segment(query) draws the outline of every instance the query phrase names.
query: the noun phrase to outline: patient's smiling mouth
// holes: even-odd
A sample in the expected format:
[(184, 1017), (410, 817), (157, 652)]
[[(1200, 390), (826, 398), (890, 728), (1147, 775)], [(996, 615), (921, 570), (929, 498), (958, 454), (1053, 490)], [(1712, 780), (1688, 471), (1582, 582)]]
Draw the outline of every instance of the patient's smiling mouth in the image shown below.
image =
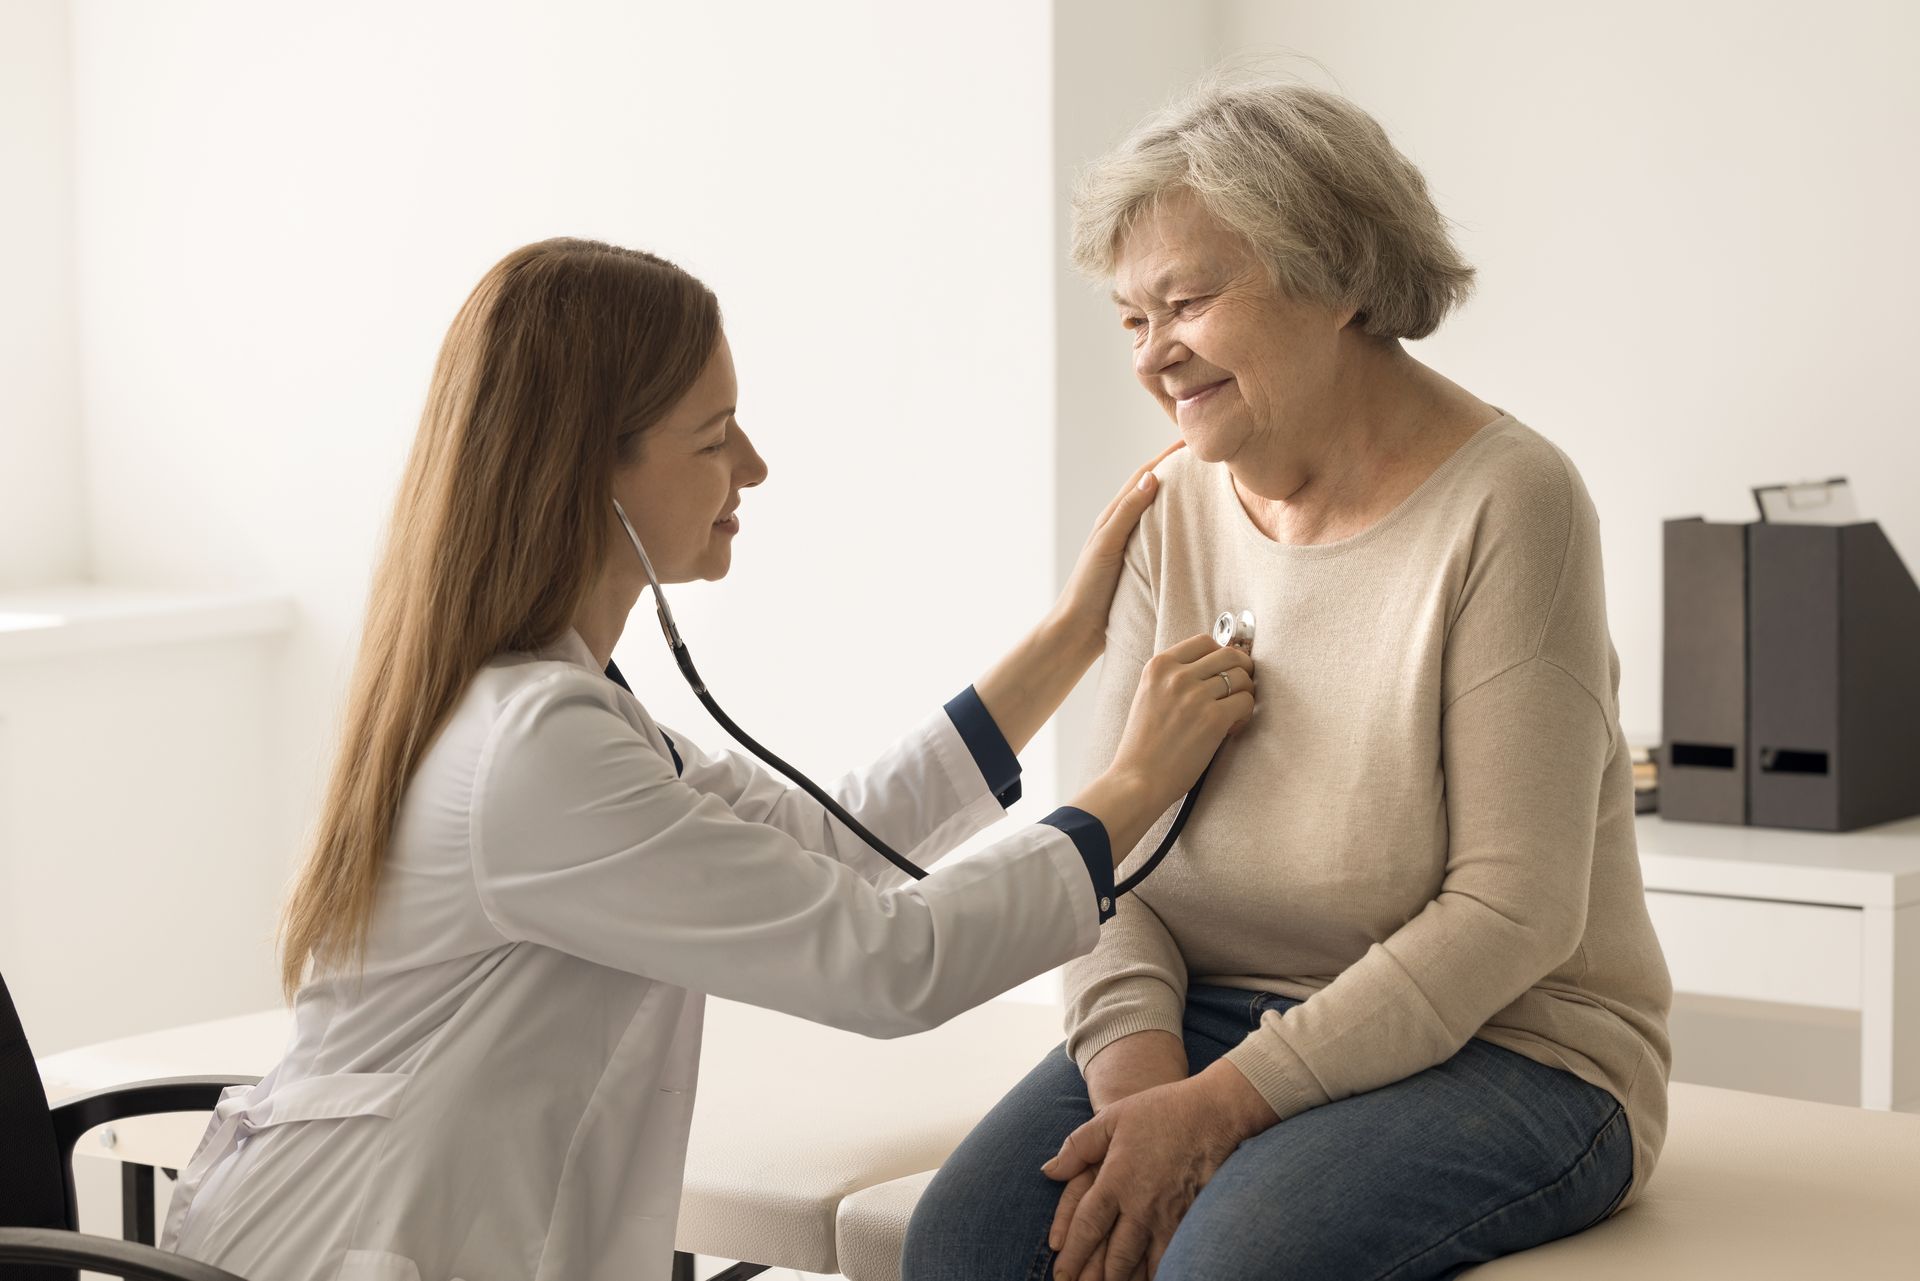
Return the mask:
[(1194, 407), (1210, 399), (1214, 393), (1232, 381), (1230, 377), (1181, 393), (1172, 393), (1177, 409), (1182, 410)]

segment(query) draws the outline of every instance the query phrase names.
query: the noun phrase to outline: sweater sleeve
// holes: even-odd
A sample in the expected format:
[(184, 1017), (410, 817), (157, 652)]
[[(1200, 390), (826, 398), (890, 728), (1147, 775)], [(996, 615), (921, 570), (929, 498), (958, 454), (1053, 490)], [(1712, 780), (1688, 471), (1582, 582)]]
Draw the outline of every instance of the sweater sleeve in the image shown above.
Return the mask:
[(1469, 564), (1447, 645), (1441, 730), (1448, 846), (1440, 887), (1433, 900), (1302, 1004), (1267, 1016), (1228, 1056), (1283, 1119), (1315, 1106), (1390, 1084), (1450, 1058), (1497, 1013), (1575, 955), (1584, 937), (1603, 776), (1619, 745), (1612, 700), (1613, 656), (1607, 637), (1597, 518), (1571, 467), (1556, 453), (1506, 487), (1477, 515)]
[(1065, 973), (1069, 1054), (1083, 1072), (1099, 1052), (1116, 1041), (1140, 1031), (1159, 1030), (1182, 1036), (1187, 973), (1181, 953), (1162, 921), (1136, 893), (1120, 899), (1095, 952), (1068, 963)]
[[(1138, 1031), (1163, 1030), (1181, 1036), (1188, 976), (1182, 952), (1150, 904), (1150, 881), (1140, 891), (1119, 899), (1094, 951), (1068, 964), (1063, 971), (1068, 1053), (1084, 1071), (1095, 1055), (1114, 1041)], [(1155, 648), (1156, 622), (1144, 533), (1136, 533), (1130, 544), (1109, 620), (1106, 647), (1094, 702), (1088, 762), (1094, 770), (1106, 768), (1116, 752), (1146, 658)], [(1136, 860), (1157, 845), (1173, 815), (1171, 810), (1127, 857)]]

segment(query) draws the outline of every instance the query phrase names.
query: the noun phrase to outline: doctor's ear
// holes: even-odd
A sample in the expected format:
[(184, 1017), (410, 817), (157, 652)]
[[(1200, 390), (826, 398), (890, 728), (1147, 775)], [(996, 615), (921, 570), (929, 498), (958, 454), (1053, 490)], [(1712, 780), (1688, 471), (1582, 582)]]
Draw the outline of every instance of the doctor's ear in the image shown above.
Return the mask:
[(645, 431), (640, 427), (618, 433), (615, 438), (615, 456), (618, 465), (628, 465), (637, 461)]

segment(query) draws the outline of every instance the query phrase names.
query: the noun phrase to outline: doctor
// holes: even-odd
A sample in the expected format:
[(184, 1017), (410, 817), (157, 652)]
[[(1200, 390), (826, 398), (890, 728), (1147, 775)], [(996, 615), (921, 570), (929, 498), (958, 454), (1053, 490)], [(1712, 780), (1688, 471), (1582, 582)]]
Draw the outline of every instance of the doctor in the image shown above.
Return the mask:
[[(455, 319), (440, 354), (372, 592), (332, 781), (283, 924), (283, 977), (295, 1003), (293, 1044), (259, 1086), (229, 1091), (177, 1188), (164, 1241), (242, 1275), (285, 1281), (471, 1281), (668, 1276), (707, 993), (882, 1037), (919, 1032), (1090, 949), (1111, 912), (1112, 851), (1130, 851), (1253, 709), (1251, 660), (1200, 635), (1148, 663), (1114, 765), (1063, 808), (958, 865), (912, 883), (791, 789), (737, 755), (712, 755), (658, 726), (608, 663), (645, 578), (612, 506), (619, 499), (664, 582), (721, 578), (728, 570), (742, 493), (767, 475), (737, 418), (735, 372), (712, 293), (657, 257), (591, 242), (554, 239), (515, 251), (488, 272)], [(924, 865), (997, 819), (1019, 788), (1016, 756), (1098, 655), (1127, 537), (1155, 490), (1146, 467), (1099, 520), (1061, 598), (1032, 634), (974, 684), (833, 792), (865, 825)]]

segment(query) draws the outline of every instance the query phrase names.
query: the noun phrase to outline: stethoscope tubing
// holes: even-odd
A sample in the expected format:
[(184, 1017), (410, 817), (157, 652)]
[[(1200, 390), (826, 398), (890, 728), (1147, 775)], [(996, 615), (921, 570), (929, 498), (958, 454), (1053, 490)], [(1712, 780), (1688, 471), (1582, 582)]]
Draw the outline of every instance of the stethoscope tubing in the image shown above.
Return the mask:
[[(654, 596), (661, 628), (680, 671), (709, 715), (744, 749), (802, 789), (840, 823), (903, 873), (915, 880), (925, 879), (929, 874), (868, 829), (814, 781), (754, 739), (718, 705), (694, 665), (688, 648), (680, 635), (651, 562), (622, 506), (615, 500), (614, 508), (640, 559)], [(1218, 755), (1218, 751), (1186, 796), (1162, 841), (1142, 866), (1114, 887), (1115, 898), (1136, 890), (1166, 857), (1184, 829)], [(1244, 619), (1250, 635), (1252, 620), (1248, 614)]]
[[(671, 647), (676, 664), (709, 715), (741, 746), (802, 789), (850, 831), (906, 875), (919, 881), (930, 874), (869, 830), (805, 774), (756, 741), (721, 708), (695, 668), (689, 650), (682, 639)], [(1181, 804), (1173, 822), (1157, 848), (1141, 867), (1114, 887), (1116, 898), (1136, 889), (1166, 857), (1178, 839), (1191, 814), (1212, 767), (1211, 761)]]

